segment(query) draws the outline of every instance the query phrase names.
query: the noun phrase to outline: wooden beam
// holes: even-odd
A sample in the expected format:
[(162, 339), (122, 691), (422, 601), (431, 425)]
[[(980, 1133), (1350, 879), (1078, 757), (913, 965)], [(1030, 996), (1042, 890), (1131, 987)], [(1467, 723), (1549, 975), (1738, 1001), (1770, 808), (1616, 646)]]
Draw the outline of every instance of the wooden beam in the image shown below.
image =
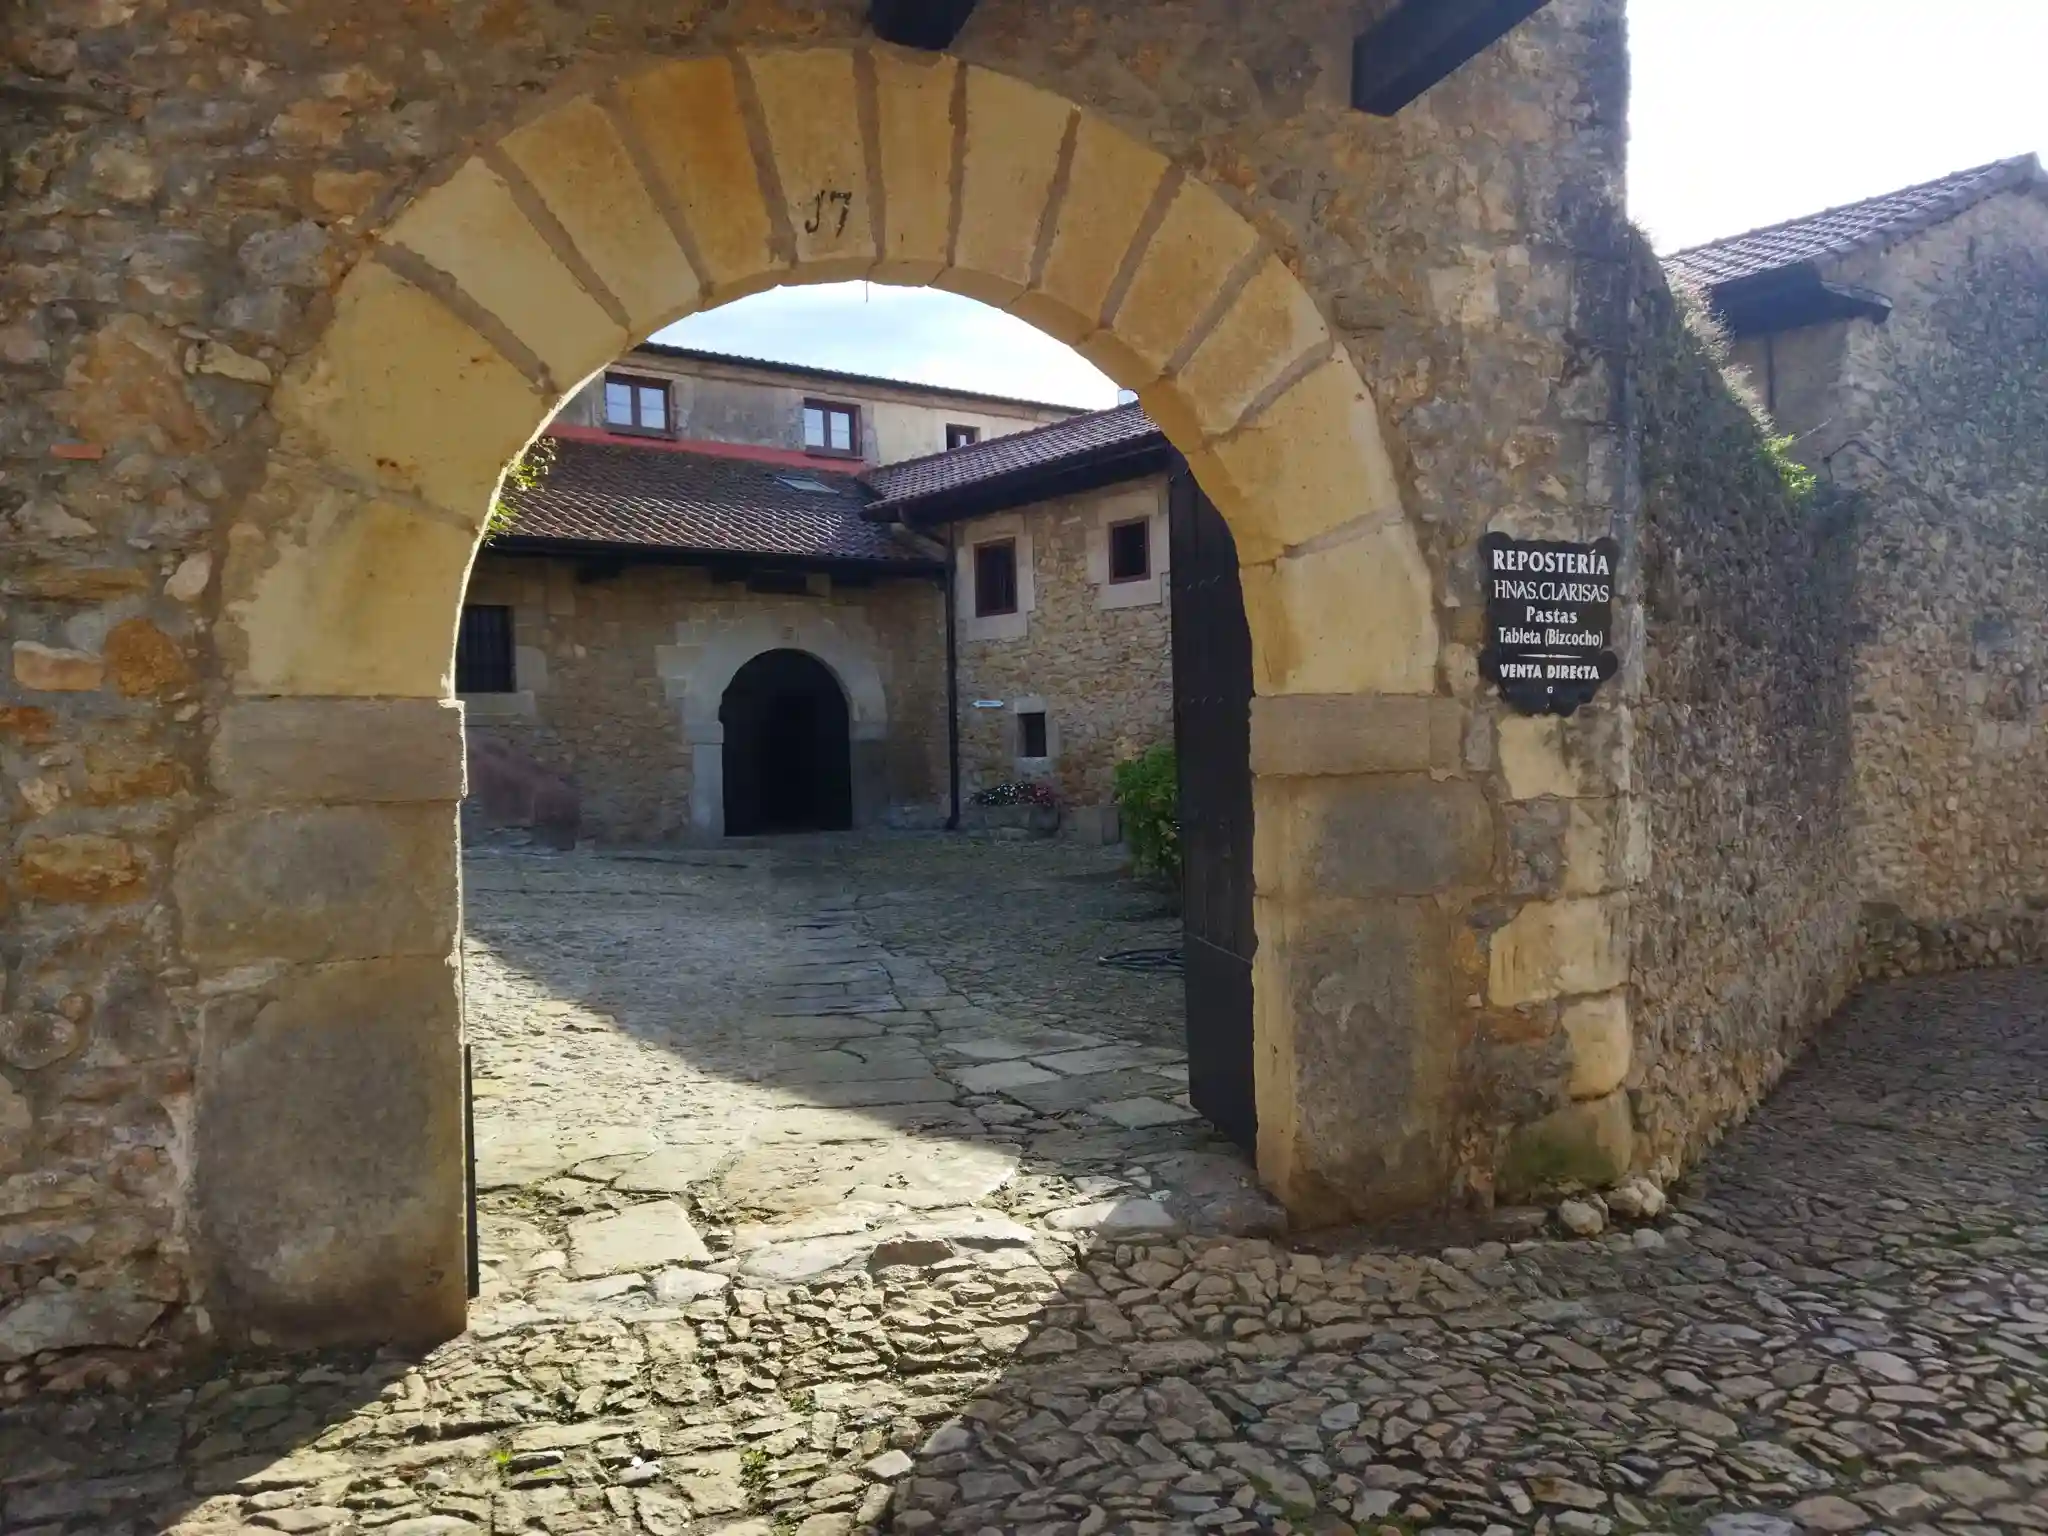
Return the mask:
[(871, 22), (876, 35), (886, 41), (908, 47), (932, 51), (943, 50), (951, 46), (974, 10), (978, 0), (871, 0)]
[(1354, 43), (1352, 101), (1355, 108), (1377, 116), (1392, 116), (1542, 8), (1549, 0), (1399, 0), (1390, 10), (1358, 37)]

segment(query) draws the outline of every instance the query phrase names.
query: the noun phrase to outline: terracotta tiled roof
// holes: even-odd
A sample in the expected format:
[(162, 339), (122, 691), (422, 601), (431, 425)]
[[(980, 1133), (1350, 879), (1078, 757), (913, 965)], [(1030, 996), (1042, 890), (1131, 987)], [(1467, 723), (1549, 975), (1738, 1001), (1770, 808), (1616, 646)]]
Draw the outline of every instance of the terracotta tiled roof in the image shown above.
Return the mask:
[(1867, 247), (1896, 240), (1952, 218), (1997, 192), (2025, 185), (2041, 175), (2036, 157), (2030, 154), (1984, 165), (1900, 190), (1690, 248), (1663, 258), (1666, 270), (1707, 287), (1753, 278), (1816, 260), (1839, 257)]
[(1135, 403), (1020, 432), (986, 439), (972, 446), (874, 468), (863, 477), (878, 495), (870, 514), (887, 515), (902, 504), (927, 502), (954, 493), (987, 486), (991, 482), (1056, 469), (1067, 463), (1129, 448), (1134, 450), (1163, 441), (1158, 429)]
[(506, 537), (610, 546), (888, 564), (929, 564), (932, 557), (895, 532), (862, 517), (870, 496), (855, 475), (636, 445), (555, 438), (554, 461), (535, 488), (506, 495), (517, 516)]

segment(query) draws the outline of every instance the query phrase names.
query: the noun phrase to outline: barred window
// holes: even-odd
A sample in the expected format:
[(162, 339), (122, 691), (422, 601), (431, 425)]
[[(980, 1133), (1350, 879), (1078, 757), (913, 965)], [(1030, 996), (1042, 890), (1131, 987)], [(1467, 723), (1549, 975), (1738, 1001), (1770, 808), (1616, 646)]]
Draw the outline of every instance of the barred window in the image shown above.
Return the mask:
[(515, 691), (512, 609), (507, 605), (465, 604), (461, 615), (456, 656), (456, 690), (458, 694), (508, 693)]
[(1108, 532), (1109, 579), (1113, 584), (1143, 580), (1150, 577), (1149, 520), (1140, 519), (1110, 525)]
[(1015, 541), (1006, 539), (976, 545), (973, 550), (974, 568), (975, 616), (980, 617), (1015, 614), (1018, 609), (1017, 574), (1017, 550)]

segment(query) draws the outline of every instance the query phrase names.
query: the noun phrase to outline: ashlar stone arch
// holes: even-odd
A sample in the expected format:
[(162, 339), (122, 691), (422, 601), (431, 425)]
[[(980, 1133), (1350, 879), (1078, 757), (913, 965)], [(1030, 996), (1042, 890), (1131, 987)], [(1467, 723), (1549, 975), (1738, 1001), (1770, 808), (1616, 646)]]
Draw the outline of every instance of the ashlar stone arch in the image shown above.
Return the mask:
[(801, 607), (786, 612), (754, 614), (722, 625), (715, 641), (694, 651), (661, 657), (664, 684), (679, 707), (684, 740), (690, 745), (692, 764), (690, 823), (694, 835), (713, 838), (724, 834), (725, 726), (720, 716), (721, 702), (738, 671), (758, 656), (779, 649), (795, 649), (814, 657), (834, 676), (846, 698), (852, 739), (854, 825), (873, 825), (887, 801), (883, 749), (890, 729), (886, 689), (872, 649), (844, 630), (836, 613)]
[[(1317, 854), (1332, 836), (1369, 834), (1302, 789), (1304, 773), (1456, 770), (1461, 706), (1443, 691), (1431, 577), (1403, 508), (1372, 396), (1315, 301), (1259, 231), (1198, 177), (1066, 99), (985, 68), (868, 45), (741, 51), (655, 66), (548, 107), (465, 160), (403, 211), (341, 285), (325, 337), (279, 384), (266, 477), (229, 536), (218, 644), (235, 696), (214, 751), (222, 809), (183, 858), (182, 915), (210, 991), (242, 1021), (203, 1057), (195, 1179), (216, 1311), (232, 1329), (294, 1338), (443, 1336), (462, 1322), (457, 981), (450, 955), (459, 903), (449, 776), (460, 742), (450, 690), (455, 614), (497, 477), (568, 391), (634, 341), (690, 312), (778, 284), (851, 278), (940, 286), (1012, 310), (1134, 387), (1232, 525), (1254, 646), (1259, 784), (1257, 1022), (1262, 1177), (1309, 1218), (1415, 1204), (1444, 1191), (1453, 1065), (1443, 986), (1392, 974), (1433, 963), (1400, 916), (1359, 941), (1351, 890)], [(1484, 879), (1491, 838), (1476, 787), (1431, 850), (1363, 888), (1404, 898)], [(351, 880), (237, 906), (205, 872), (289, 854), (301, 869), (346, 846)], [(310, 1138), (349, 1146), (309, 1162), (298, 1151)]]

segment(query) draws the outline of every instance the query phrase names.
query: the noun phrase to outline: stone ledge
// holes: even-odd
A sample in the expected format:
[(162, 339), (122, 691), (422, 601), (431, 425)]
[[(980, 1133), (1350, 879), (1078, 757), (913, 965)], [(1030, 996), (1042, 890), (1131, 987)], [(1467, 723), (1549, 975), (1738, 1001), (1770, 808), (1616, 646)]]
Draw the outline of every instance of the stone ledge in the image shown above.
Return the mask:
[(225, 707), (211, 751), (211, 780), (222, 793), (243, 804), (422, 802), (453, 802), (464, 796), (463, 706), (449, 700), (280, 698), (238, 702)]
[(446, 956), (456, 943), (458, 915), (457, 830), (454, 804), (302, 806), (232, 811), (201, 823), (181, 842), (172, 883), (188, 955), (203, 966), (233, 966), (274, 959), (320, 962), (393, 956)]
[(1413, 896), (1485, 884), (1490, 874), (1494, 844), (1493, 822), (1482, 790), (1472, 781), (1408, 774), (1306, 779), (1263, 778), (1254, 783), (1254, 881), (1261, 896), (1366, 898)]
[(1346, 695), (1296, 695), (1254, 697), (1251, 709), (1251, 762), (1255, 776), (1334, 776), (1429, 771), (1458, 772), (1465, 707), (1453, 699), (1418, 696)]
[(231, 1341), (242, 1344), (258, 1327), (284, 1347), (346, 1342), (429, 1344), (461, 1331), (465, 1307), (460, 996), (452, 960), (445, 956), (361, 961), (291, 971), (252, 992), (219, 992), (209, 1001), (199, 1073), (194, 1176), (199, 1249)]
[(1859, 929), (1858, 980), (1867, 982), (1976, 969), (2013, 967), (2048, 962), (2048, 911), (2029, 908), (1989, 910), (1955, 918), (1917, 920), (1889, 904), (1866, 903), (1862, 910)]

